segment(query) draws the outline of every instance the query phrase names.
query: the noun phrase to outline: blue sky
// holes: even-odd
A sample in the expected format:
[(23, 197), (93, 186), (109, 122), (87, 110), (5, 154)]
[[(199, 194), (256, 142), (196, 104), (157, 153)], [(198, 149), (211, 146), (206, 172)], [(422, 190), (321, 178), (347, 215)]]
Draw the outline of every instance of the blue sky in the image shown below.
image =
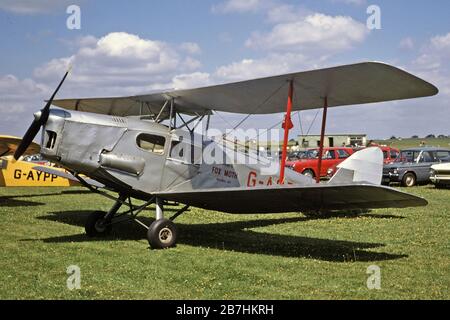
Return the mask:
[[(61, 91), (60, 97), (111, 96), (135, 94), (161, 89), (194, 87), (354, 62), (375, 60), (394, 64), (420, 76), (438, 86), (441, 92), (435, 97), (397, 103), (386, 103), (333, 109), (329, 116), (329, 132), (367, 132), (371, 138), (436, 134), (450, 134), (450, 110), (449, 106), (450, 88), (450, 24), (448, 17), (450, 2), (445, 0), (421, 1), (310, 0), (306, 1), (271, 0), (172, 1), (38, 0), (0, 0), (0, 35), (3, 40), (0, 63), (0, 130), (2, 134), (22, 135), (32, 120), (32, 113), (42, 107), (42, 100), (48, 97), (69, 64), (73, 65), (73, 73)], [(372, 4), (380, 6), (382, 29), (369, 31), (366, 27), (367, 7)], [(66, 7), (76, 3), (81, 9), (81, 30), (68, 30)], [(250, 117), (243, 127), (265, 128), (274, 124), (281, 116)], [(313, 110), (301, 114), (303, 127), (308, 127), (316, 114)], [(243, 116), (225, 115), (230, 123), (237, 123)], [(318, 133), (320, 121), (313, 122), (311, 133)], [(293, 135), (300, 133), (298, 124), (293, 131)]]

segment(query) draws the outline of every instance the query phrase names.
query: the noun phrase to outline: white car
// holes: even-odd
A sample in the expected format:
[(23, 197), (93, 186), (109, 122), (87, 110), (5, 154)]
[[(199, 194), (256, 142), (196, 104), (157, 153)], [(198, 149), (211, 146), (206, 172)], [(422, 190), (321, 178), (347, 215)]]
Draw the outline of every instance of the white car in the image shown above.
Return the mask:
[(441, 187), (445, 186), (450, 187), (450, 163), (444, 163), (442, 164), (437, 164), (432, 166), (431, 169), (431, 174), (430, 179), (437, 187)]

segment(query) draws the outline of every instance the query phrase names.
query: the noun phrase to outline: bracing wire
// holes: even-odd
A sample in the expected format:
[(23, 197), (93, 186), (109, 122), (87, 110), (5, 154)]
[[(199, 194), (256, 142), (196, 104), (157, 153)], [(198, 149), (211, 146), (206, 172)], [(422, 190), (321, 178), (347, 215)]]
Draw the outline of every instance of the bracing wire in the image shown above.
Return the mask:
[(261, 103), (254, 108), (251, 113), (247, 115), (237, 124), (233, 127), (233, 130), (237, 129), (240, 125), (241, 125), (253, 115), (259, 109), (265, 104), (282, 89), (286, 84), (287, 83), (284, 83), (272, 93)]

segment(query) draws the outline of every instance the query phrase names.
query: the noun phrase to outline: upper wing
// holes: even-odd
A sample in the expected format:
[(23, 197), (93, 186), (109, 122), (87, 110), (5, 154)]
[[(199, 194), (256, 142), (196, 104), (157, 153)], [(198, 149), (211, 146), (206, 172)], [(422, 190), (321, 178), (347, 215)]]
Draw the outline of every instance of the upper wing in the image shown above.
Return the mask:
[[(176, 110), (181, 113), (194, 114), (210, 114), (212, 110), (234, 113), (253, 114), (266, 114), (283, 112), (287, 100), (288, 80), (293, 80), (295, 95), (293, 110), (303, 110), (319, 108), (323, 107), (323, 98), (327, 97), (329, 107), (370, 103), (430, 96), (437, 94), (438, 90), (435, 86), (415, 76), (395, 67), (386, 64), (374, 62), (361, 63), (330, 68), (289, 74), (265, 78), (194, 89), (168, 91), (146, 95), (112, 98), (74, 99), (54, 100), (53, 104), (66, 109), (76, 110), (121, 116), (140, 115), (157, 115), (165, 101), (174, 97)], [(170, 110), (165, 110), (161, 117), (167, 117)]]
[(328, 210), (394, 208), (401, 208), (421, 206), (425, 206), (429, 203), (421, 198), (398, 191), (392, 188), (372, 185), (358, 184), (360, 185), (316, 185), (303, 187), (293, 186), (284, 186), (265, 188), (231, 188), (215, 190), (203, 190), (188, 192), (172, 192), (156, 194), (164, 199), (178, 202), (206, 209), (230, 213), (272, 213), (301, 212), (307, 210)]
[[(22, 140), (22, 138), (15, 137), (11, 136), (0, 136), (0, 156), (4, 156), (13, 155), (20, 144)], [(28, 155), (37, 154), (40, 152), (40, 148), (39, 144), (32, 142), (25, 152), (24, 155)]]

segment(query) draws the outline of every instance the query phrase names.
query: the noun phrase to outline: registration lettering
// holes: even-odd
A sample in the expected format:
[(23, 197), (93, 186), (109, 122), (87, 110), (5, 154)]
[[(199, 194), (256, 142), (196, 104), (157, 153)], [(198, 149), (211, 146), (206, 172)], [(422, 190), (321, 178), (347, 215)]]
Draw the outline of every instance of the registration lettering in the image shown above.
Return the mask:
[(13, 177), (17, 180), (24, 179), (28, 181), (49, 181), (53, 182), (58, 177), (57, 175), (39, 171), (31, 171), (25, 172), (20, 169), (15, 169)]
[[(265, 186), (280, 185), (281, 185), (280, 181), (278, 177), (266, 176), (262, 178), (258, 177), (258, 173), (254, 171), (250, 171), (248, 175), (247, 183), (247, 187)], [(289, 181), (287, 183), (288, 185), (292, 185), (293, 183)]]

